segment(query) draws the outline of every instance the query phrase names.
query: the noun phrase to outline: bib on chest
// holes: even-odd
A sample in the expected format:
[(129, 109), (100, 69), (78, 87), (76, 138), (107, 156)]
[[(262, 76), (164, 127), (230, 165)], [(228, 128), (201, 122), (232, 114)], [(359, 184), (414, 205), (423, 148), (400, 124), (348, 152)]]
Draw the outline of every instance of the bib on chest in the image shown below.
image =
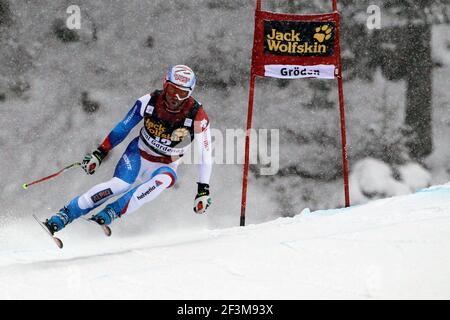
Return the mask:
[(165, 109), (162, 91), (157, 91), (152, 94), (152, 97), (146, 107), (144, 113), (144, 124), (140, 134), (142, 141), (153, 151), (163, 156), (174, 156), (181, 157), (188, 149), (194, 138), (194, 120), (201, 105), (194, 98), (189, 98), (184, 104), (182, 109), (177, 113), (171, 113)]

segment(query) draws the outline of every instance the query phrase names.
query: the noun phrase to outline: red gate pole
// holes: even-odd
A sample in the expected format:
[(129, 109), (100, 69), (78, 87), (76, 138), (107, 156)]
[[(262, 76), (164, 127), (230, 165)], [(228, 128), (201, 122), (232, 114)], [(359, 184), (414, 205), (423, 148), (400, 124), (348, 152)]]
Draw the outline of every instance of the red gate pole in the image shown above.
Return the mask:
[(349, 168), (347, 152), (346, 126), (345, 121), (345, 108), (344, 104), (343, 83), (341, 67), (339, 65), (338, 78), (339, 100), (340, 105), (341, 121), (341, 127), (342, 149), (343, 166), (344, 182), (345, 204), (346, 207), (350, 207), (349, 181)]
[[(340, 42), (337, 45), (339, 63), (338, 64), (338, 76), (337, 74), (339, 96), (340, 114), (341, 129), (342, 149), (343, 166), (344, 182), (345, 206), (350, 207), (349, 179), (349, 168), (347, 150), (346, 126), (345, 119), (345, 108), (343, 87), (342, 66), (341, 57)], [(337, 12), (337, 0), (332, 0), (333, 11)], [(337, 26), (338, 30), (337, 31), (339, 42), (340, 40), (340, 18)]]
[[(254, 72), (253, 61), (253, 56), (252, 59), (252, 65), (250, 75), (250, 80), (249, 101), (248, 105), (247, 126), (245, 146), (245, 160), (243, 172), (243, 176), (242, 195), (241, 207), (240, 226), (245, 226), (246, 210), (247, 194), (248, 182), (248, 178), (250, 151), (250, 137), (252, 125), (253, 110), (254, 100), (254, 91), (256, 76)], [(256, 12), (257, 11), (261, 11), (262, 5), (262, 0), (256, 0)], [(255, 19), (255, 32), (256, 30), (256, 18)], [(255, 11), (255, 17), (256, 13)]]
[(243, 176), (242, 196), (241, 209), (240, 226), (245, 226), (245, 219), (246, 207), (247, 195), (248, 177), (249, 165), (250, 143), (250, 137), (252, 125), (252, 119), (254, 99), (254, 89), (256, 76), (253, 73), (253, 69), (252, 67), (250, 83), (249, 102), (247, 121), (247, 126), (245, 148), (245, 160)]

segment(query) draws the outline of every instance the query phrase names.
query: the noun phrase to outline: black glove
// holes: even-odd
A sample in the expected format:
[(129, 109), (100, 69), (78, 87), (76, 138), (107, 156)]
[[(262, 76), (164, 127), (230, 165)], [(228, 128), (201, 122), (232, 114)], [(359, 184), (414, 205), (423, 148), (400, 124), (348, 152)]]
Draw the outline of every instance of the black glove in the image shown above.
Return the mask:
[(195, 213), (200, 214), (204, 214), (212, 202), (212, 200), (210, 196), (209, 188), (209, 184), (197, 183), (198, 185), (198, 191), (194, 201), (194, 207), (193, 209)]
[(107, 155), (107, 152), (100, 147), (94, 151), (91, 154), (87, 154), (84, 158), (82, 162), (82, 167), (87, 174), (89, 175), (93, 175), (98, 167), (100, 166), (103, 160)]

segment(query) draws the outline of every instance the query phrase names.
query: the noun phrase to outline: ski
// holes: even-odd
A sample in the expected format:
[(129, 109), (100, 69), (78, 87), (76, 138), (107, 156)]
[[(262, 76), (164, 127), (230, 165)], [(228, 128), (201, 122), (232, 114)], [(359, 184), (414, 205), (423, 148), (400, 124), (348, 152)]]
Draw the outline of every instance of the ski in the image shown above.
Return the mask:
[(95, 225), (100, 226), (106, 236), (109, 237), (112, 235), (112, 231), (110, 227), (106, 225), (103, 225), (98, 223), (94, 220), (90, 218), (83, 218), (83, 220)]
[(62, 240), (54, 236), (43, 222), (38, 219), (36, 215), (32, 214), (33, 217), (36, 221), (46, 232), (53, 240), (58, 247), (58, 248), (62, 249), (63, 248), (63, 244)]

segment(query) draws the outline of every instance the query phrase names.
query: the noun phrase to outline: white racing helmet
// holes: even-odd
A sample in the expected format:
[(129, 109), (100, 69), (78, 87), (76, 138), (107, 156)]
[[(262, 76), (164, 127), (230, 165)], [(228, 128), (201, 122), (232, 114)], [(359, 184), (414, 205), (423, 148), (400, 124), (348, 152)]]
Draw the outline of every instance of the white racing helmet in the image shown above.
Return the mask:
[(170, 67), (167, 72), (165, 77), (164, 84), (164, 89), (166, 89), (166, 86), (170, 83), (174, 85), (180, 89), (187, 92), (187, 94), (184, 98), (177, 95), (178, 100), (184, 100), (190, 97), (195, 87), (196, 83), (196, 76), (192, 69), (187, 66), (183, 65), (175, 65), (177, 66)]

